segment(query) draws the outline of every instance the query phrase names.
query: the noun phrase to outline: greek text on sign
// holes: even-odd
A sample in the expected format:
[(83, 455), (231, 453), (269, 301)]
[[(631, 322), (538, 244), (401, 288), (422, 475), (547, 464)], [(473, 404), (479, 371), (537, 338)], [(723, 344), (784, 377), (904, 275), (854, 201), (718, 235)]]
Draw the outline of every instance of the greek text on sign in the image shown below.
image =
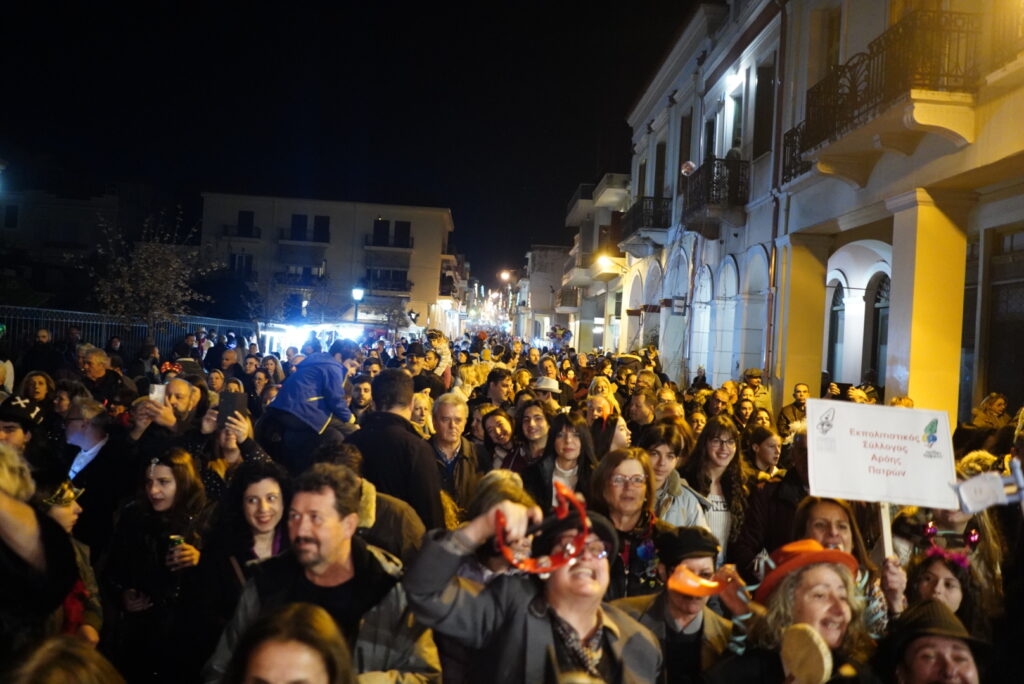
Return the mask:
[(954, 487), (956, 478), (948, 418), (944, 411), (877, 406), (830, 400), (810, 399), (807, 403), (808, 465), (811, 494), (816, 496), (947, 509), (960, 508)]

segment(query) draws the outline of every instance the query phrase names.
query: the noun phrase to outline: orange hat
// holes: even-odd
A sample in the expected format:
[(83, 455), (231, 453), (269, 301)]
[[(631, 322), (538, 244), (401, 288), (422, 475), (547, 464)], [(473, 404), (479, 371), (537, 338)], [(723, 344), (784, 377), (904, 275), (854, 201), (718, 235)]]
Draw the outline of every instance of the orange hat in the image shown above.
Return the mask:
[(766, 603), (777, 586), (788, 574), (807, 566), (820, 563), (832, 563), (844, 565), (854, 574), (859, 570), (858, 563), (854, 556), (847, 552), (836, 549), (827, 549), (814, 539), (804, 539), (784, 545), (770, 555), (774, 568), (767, 574), (755, 593), (754, 599), (762, 604)]

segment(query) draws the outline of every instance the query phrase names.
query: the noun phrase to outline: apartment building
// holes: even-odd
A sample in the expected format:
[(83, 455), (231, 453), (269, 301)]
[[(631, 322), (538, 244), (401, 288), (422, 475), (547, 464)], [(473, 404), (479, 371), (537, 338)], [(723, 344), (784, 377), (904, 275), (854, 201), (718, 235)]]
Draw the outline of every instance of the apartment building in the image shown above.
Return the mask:
[(353, 291), (363, 291), (358, 310), (360, 323), (381, 322), (398, 306), (416, 327), (451, 328), (447, 311), (457, 290), (458, 260), (448, 247), (453, 225), (450, 209), (309, 199), (226, 194), (203, 192), (203, 245), (209, 254), (228, 264), (263, 298), (269, 320), (295, 319), (297, 314), (310, 322), (352, 322), (356, 312)]

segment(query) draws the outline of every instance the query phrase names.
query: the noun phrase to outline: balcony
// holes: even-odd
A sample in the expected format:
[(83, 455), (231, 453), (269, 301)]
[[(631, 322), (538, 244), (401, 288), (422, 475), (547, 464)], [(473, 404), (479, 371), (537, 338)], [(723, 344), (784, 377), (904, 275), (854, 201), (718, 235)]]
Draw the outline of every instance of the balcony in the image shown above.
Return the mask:
[(627, 269), (625, 263), (625, 258), (619, 258), (607, 256), (602, 254), (593, 260), (589, 271), (589, 275), (592, 280), (607, 282), (619, 277), (626, 273)]
[(566, 220), (565, 225), (569, 227), (577, 227), (583, 222), (591, 211), (593, 206), (592, 197), (594, 186), (593, 184), (580, 184), (567, 206)]
[(414, 239), (410, 236), (384, 236), (369, 234), (364, 235), (364, 247), (371, 249), (396, 249), (411, 250), (414, 246)]
[(223, 224), (221, 233), (222, 237), (240, 239), (261, 240), (261, 228), (256, 226), (242, 226)]
[(811, 170), (814, 166), (811, 162), (804, 159), (801, 152), (803, 137), (807, 122), (801, 122), (800, 124), (784, 134), (783, 143), (782, 178), (782, 184), (787, 184)]
[(566, 260), (563, 270), (562, 283), (563, 287), (585, 287), (591, 283), (590, 271), (586, 264), (590, 262), (591, 253), (581, 253), (575, 250), (579, 249), (577, 245)]
[[(807, 91), (806, 121), (786, 134), (799, 139), (799, 157), (814, 164), (821, 173), (833, 176), (857, 188), (866, 185), (874, 167), (884, 151), (909, 157), (925, 134), (931, 133), (943, 137), (959, 148), (975, 141), (974, 93), (979, 79), (979, 49), (982, 17), (978, 14), (917, 10), (869, 43), (867, 52), (854, 54), (845, 64), (833, 66), (826, 77)], [(800, 166), (790, 163), (790, 172), (797, 172)]]
[(296, 273), (280, 272), (274, 274), (273, 279), (275, 284), (291, 287), (308, 288), (320, 286), (326, 284), (328, 277), (325, 275), (319, 275), (303, 273)]
[(575, 314), (579, 312), (579, 290), (574, 287), (563, 287), (556, 293), (555, 302), (555, 312), (561, 314)]
[(664, 246), (667, 229), (671, 225), (672, 203), (671, 198), (639, 197), (623, 216), (619, 248), (639, 259), (653, 254), (655, 247)]
[(366, 288), (370, 296), (387, 296), (391, 297), (400, 296), (410, 296), (413, 283), (407, 280), (366, 280)]
[(1014, 0), (1010, 2), (1004, 2), (996, 3), (994, 10), (995, 15), (993, 21), (994, 33), (991, 48), (992, 52), (991, 56), (992, 68), (997, 69), (1019, 60), (1024, 52), (1024, 0)]
[(749, 199), (749, 162), (741, 159), (727, 159), (710, 157), (687, 178), (683, 220), (688, 230), (697, 232), (709, 239), (718, 239), (720, 224), (725, 223), (732, 226), (742, 226), (746, 220), (745, 206)]
[(629, 174), (606, 173), (593, 190), (593, 206), (600, 207), (619, 208), (628, 200), (630, 178)]
[(329, 232), (323, 231), (316, 231), (312, 233), (306, 232), (305, 233), (283, 228), (279, 230), (278, 244), (287, 245), (325, 247), (330, 244)]

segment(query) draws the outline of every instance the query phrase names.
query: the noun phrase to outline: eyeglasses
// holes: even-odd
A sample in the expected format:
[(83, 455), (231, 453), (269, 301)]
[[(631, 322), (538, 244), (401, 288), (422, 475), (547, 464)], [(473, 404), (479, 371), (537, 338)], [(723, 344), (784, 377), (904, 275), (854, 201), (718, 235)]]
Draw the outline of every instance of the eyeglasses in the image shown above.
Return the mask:
[(725, 446), (725, 447), (734, 448), (736, 445), (736, 441), (733, 439), (728, 439), (724, 440), (717, 438), (710, 438), (709, 443), (712, 447), (719, 448)]
[[(584, 544), (581, 556), (591, 555), (590, 556), (599, 560), (608, 557), (608, 550), (604, 541), (600, 540), (592, 540)], [(570, 541), (557, 544), (552, 548), (552, 553), (559, 553), (571, 555), (575, 552), (575, 546)]]
[(636, 475), (628, 477), (621, 475), (615, 475), (610, 478), (610, 482), (613, 486), (620, 487), (625, 487), (627, 484), (637, 486), (642, 486), (646, 481), (646, 475)]

